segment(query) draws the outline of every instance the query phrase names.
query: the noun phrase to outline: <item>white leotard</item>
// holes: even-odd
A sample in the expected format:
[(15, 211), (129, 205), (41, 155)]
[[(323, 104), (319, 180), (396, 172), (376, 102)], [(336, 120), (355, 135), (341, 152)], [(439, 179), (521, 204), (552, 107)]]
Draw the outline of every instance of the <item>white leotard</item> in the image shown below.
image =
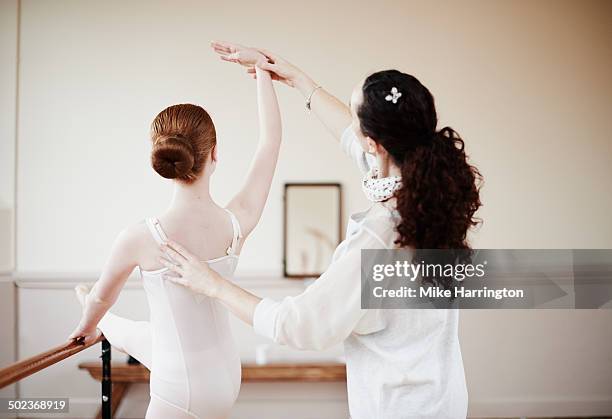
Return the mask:
[[(211, 418), (227, 418), (240, 389), (241, 373), (239, 354), (231, 333), (227, 309), (217, 301), (191, 292), (186, 288), (163, 279), (162, 275), (167, 272), (167, 267), (154, 271), (140, 270), (150, 309), (150, 322), (137, 322), (107, 313), (98, 326), (112, 345), (136, 358), (151, 371), (150, 382), (151, 402), (147, 411), (147, 418)], [(225, 277), (232, 277), (239, 259), (236, 253), (241, 236), (239, 223), (234, 214), (226, 210), (231, 218), (233, 229), (233, 240), (225, 256), (206, 261), (210, 267)], [(151, 217), (145, 221), (155, 240), (159, 243), (168, 239), (158, 220)]]

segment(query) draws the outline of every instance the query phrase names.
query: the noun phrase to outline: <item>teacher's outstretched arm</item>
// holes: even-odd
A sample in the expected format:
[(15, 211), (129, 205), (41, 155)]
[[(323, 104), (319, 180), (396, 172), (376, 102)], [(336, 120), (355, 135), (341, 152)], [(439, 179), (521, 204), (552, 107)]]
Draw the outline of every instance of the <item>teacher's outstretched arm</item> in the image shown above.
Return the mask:
[[(277, 54), (263, 49), (257, 49), (268, 58), (268, 62), (262, 63), (261, 68), (272, 72), (272, 78), (298, 90), (309, 103), (312, 111), (336, 140), (340, 140), (345, 128), (351, 124), (351, 115), (349, 107), (318, 84), (302, 70)], [(225, 57), (248, 48), (238, 44), (220, 41), (216, 41), (212, 43), (213, 49), (226, 61)], [(242, 64), (247, 67), (247, 71), (255, 77), (259, 77), (255, 66)]]

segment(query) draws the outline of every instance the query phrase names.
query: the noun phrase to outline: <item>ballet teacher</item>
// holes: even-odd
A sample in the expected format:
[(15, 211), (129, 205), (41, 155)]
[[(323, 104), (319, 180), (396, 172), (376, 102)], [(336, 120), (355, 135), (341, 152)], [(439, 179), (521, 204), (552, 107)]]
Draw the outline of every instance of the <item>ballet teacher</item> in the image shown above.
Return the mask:
[[(468, 163), (463, 140), (449, 127), (438, 129), (433, 95), (413, 76), (394, 70), (373, 73), (357, 84), (352, 93), (349, 106), (345, 105), (297, 67), (274, 53), (261, 50), (269, 60), (260, 66), (273, 74), (274, 79), (294, 88), (304, 96), (306, 105), (340, 143), (342, 150), (358, 165), (364, 177), (354, 181), (362, 183), (364, 192), (372, 204), (368, 210), (350, 216), (345, 240), (339, 245), (326, 272), (301, 294), (278, 301), (255, 296), (221, 276), (179, 244), (172, 242), (163, 245), (162, 263), (181, 277), (167, 275), (166, 279), (183, 285), (195, 292), (220, 300), (237, 316), (254, 327), (256, 332), (278, 343), (301, 349), (321, 350), (343, 341), (346, 356), (349, 408), (352, 419), (392, 418), (466, 418), (468, 399), (462, 357), (458, 337), (458, 310), (413, 309), (409, 310), (363, 310), (360, 303), (360, 249), (470, 249), (465, 235), (478, 222), (474, 215), (480, 204), (478, 184), (480, 177), (477, 169)], [(215, 41), (212, 48), (226, 61), (243, 64), (240, 45)], [(252, 75), (255, 69), (246, 68)]]

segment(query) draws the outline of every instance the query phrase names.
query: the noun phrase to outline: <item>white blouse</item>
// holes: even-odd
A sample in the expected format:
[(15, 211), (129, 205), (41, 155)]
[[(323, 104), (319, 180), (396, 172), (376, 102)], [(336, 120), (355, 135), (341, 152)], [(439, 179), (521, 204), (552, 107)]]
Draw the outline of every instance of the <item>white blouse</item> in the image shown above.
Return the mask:
[[(351, 419), (440, 418), (465, 418), (467, 414), (467, 392), (462, 359), (458, 338), (458, 310), (415, 309), (395, 310), (361, 309), (360, 263), (361, 249), (391, 249), (395, 247), (397, 213), (377, 202), (368, 211), (351, 215), (348, 225), (346, 239), (337, 247), (328, 270), (300, 295), (286, 298), (279, 302), (265, 298), (257, 305), (254, 315), (254, 330), (278, 343), (301, 349), (323, 349), (344, 341), (347, 370), (347, 384)], [(353, 158), (362, 172), (366, 172), (372, 164), (371, 156), (364, 153), (352, 129), (348, 126), (342, 137), (341, 144), (344, 151)]]

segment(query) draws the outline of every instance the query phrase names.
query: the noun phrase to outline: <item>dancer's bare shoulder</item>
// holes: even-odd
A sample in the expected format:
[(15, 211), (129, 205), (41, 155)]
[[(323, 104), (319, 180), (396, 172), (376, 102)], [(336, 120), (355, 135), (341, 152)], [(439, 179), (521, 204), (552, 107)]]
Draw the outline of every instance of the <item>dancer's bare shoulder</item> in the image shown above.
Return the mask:
[(131, 225), (123, 229), (117, 236), (113, 246), (114, 250), (113, 253), (119, 253), (122, 259), (128, 261), (128, 260), (136, 264), (142, 259), (143, 252), (143, 248), (148, 248), (150, 253), (149, 247), (155, 247), (154, 243), (149, 243), (153, 241), (144, 220)]

